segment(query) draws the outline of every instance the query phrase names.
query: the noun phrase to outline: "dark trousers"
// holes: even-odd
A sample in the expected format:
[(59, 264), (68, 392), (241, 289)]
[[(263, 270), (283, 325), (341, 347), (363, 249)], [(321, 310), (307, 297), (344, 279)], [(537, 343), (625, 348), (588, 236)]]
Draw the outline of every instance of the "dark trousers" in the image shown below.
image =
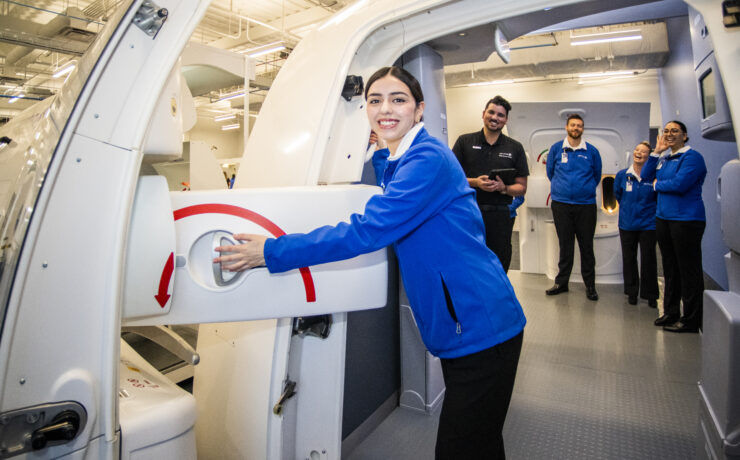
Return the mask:
[(552, 201), (551, 206), (555, 227), (559, 242), (559, 254), (558, 273), (555, 279), (555, 283), (561, 285), (568, 284), (573, 265), (575, 237), (578, 242), (581, 260), (581, 274), (586, 287), (593, 287), (595, 283), (595, 260), (593, 248), (593, 240), (595, 232), (597, 211), (595, 204), (584, 205), (570, 204)]
[[(682, 322), (690, 327), (701, 327), (704, 288), (702, 263), (701, 242), (706, 223), (702, 221), (673, 221), (656, 218), (656, 234), (662, 257), (665, 280), (664, 297), (664, 314)], [(683, 316), (679, 307), (683, 300)]]
[(439, 423), (435, 453), (436, 460), (505, 459), (505, 453), (502, 432), (512, 393), (523, 340), (523, 332), (513, 338), (490, 348), (464, 357), (441, 360), (446, 390)]
[[(653, 300), (659, 297), (657, 277), (656, 234), (656, 230), (638, 230), (634, 231), (619, 229), (621, 244), (622, 260), (623, 264), (624, 294), (633, 297), (639, 296), (644, 299)], [(640, 268), (638, 274), (638, 263), (637, 259), (638, 245), (640, 254)]]
[(493, 251), (501, 262), (505, 272), (508, 272), (512, 255), (511, 236), (512, 238), (512, 226), (510, 212), (507, 205), (493, 206), (481, 205), (481, 211), (483, 218), (486, 234), (486, 246)]

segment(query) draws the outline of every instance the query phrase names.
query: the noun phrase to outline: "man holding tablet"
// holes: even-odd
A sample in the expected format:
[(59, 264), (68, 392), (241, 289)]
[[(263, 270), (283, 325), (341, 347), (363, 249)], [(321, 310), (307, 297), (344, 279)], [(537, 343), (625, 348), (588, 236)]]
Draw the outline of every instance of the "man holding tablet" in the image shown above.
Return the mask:
[(512, 197), (525, 194), (529, 172), (525, 153), (522, 144), (501, 133), (506, 124), (511, 106), (507, 100), (497, 95), (487, 103), (482, 115), (483, 127), (481, 131), (462, 135), (457, 139), (452, 149), (465, 171), (469, 185), (477, 191), (477, 201), (482, 214), (486, 232), (486, 244), (498, 257), (505, 271), (509, 269), (512, 253), (511, 240), (512, 230), (510, 212), (508, 206), (512, 201)]

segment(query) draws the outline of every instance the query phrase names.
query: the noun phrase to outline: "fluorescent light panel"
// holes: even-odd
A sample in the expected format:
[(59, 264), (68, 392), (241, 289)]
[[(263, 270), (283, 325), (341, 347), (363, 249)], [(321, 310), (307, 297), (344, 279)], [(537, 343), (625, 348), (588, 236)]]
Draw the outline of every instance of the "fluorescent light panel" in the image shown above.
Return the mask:
[(474, 86), (483, 86), (490, 85), (505, 84), (509, 84), (514, 83), (514, 80), (510, 79), (505, 79), (507, 80), (500, 80), (485, 82), (473, 83), (466, 85), (471, 87)]
[(240, 128), (240, 124), (239, 123), (235, 123), (237, 124), (224, 125), (220, 128), (223, 130), (231, 130)]
[(620, 42), (624, 41), (641, 40), (643, 35), (629, 35), (631, 36), (613, 37), (587, 40), (577, 41), (570, 41), (571, 46), (578, 46), (583, 45), (604, 43), (613, 42)]
[(602, 72), (588, 73), (578, 74), (579, 78), (590, 78), (607, 77), (621, 75), (633, 75), (635, 71), (629, 70), (623, 71), (612, 71)]
[(214, 119), (215, 122), (225, 121), (226, 120), (235, 119), (237, 115), (233, 114), (225, 114), (223, 115), (215, 116)]
[(222, 97), (217, 101), (219, 102), (228, 100), (243, 96), (245, 95), (245, 91), (238, 91), (240, 92), (233, 93)]
[(282, 45), (281, 45), (274, 47), (270, 48), (260, 51), (249, 54), (247, 55), (250, 57), (254, 58), (262, 56), (268, 54), (280, 51), (286, 49), (286, 46)]
[(575, 35), (571, 35), (570, 39), (576, 39), (588, 37), (593, 37), (610, 35), (623, 34), (629, 34), (637, 32), (639, 35), (640, 29), (630, 29), (628, 30), (624, 30), (604, 32), (595, 33), (589, 34)]
[(61, 69), (60, 69), (51, 76), (54, 78), (58, 78), (67, 74), (71, 72), (76, 66), (75, 62), (69, 65)]

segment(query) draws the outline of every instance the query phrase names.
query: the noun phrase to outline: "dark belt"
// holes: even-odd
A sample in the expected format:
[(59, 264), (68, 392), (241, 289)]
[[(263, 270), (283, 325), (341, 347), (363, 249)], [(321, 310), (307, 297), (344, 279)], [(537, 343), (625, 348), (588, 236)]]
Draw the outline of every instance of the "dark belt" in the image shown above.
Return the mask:
[(509, 211), (509, 209), (508, 205), (479, 205), (481, 211)]

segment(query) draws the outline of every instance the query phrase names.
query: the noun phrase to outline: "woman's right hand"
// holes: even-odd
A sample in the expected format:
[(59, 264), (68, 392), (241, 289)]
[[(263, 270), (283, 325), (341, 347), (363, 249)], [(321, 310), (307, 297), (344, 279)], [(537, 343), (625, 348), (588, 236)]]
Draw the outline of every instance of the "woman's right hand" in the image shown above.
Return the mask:
[(656, 140), (656, 146), (654, 150), (654, 153), (661, 154), (669, 148), (667, 143), (662, 133), (659, 133)]
[(264, 245), (268, 237), (264, 235), (252, 234), (233, 234), (234, 238), (239, 241), (247, 241), (243, 244), (218, 247), (214, 249), (222, 254), (222, 255), (214, 259), (212, 263), (221, 263), (223, 270), (234, 271), (243, 271), (248, 269), (265, 265), (264, 252)]
[(369, 144), (372, 145), (376, 145), (376, 150), (388, 148), (385, 142), (373, 131), (371, 131), (369, 139)]

